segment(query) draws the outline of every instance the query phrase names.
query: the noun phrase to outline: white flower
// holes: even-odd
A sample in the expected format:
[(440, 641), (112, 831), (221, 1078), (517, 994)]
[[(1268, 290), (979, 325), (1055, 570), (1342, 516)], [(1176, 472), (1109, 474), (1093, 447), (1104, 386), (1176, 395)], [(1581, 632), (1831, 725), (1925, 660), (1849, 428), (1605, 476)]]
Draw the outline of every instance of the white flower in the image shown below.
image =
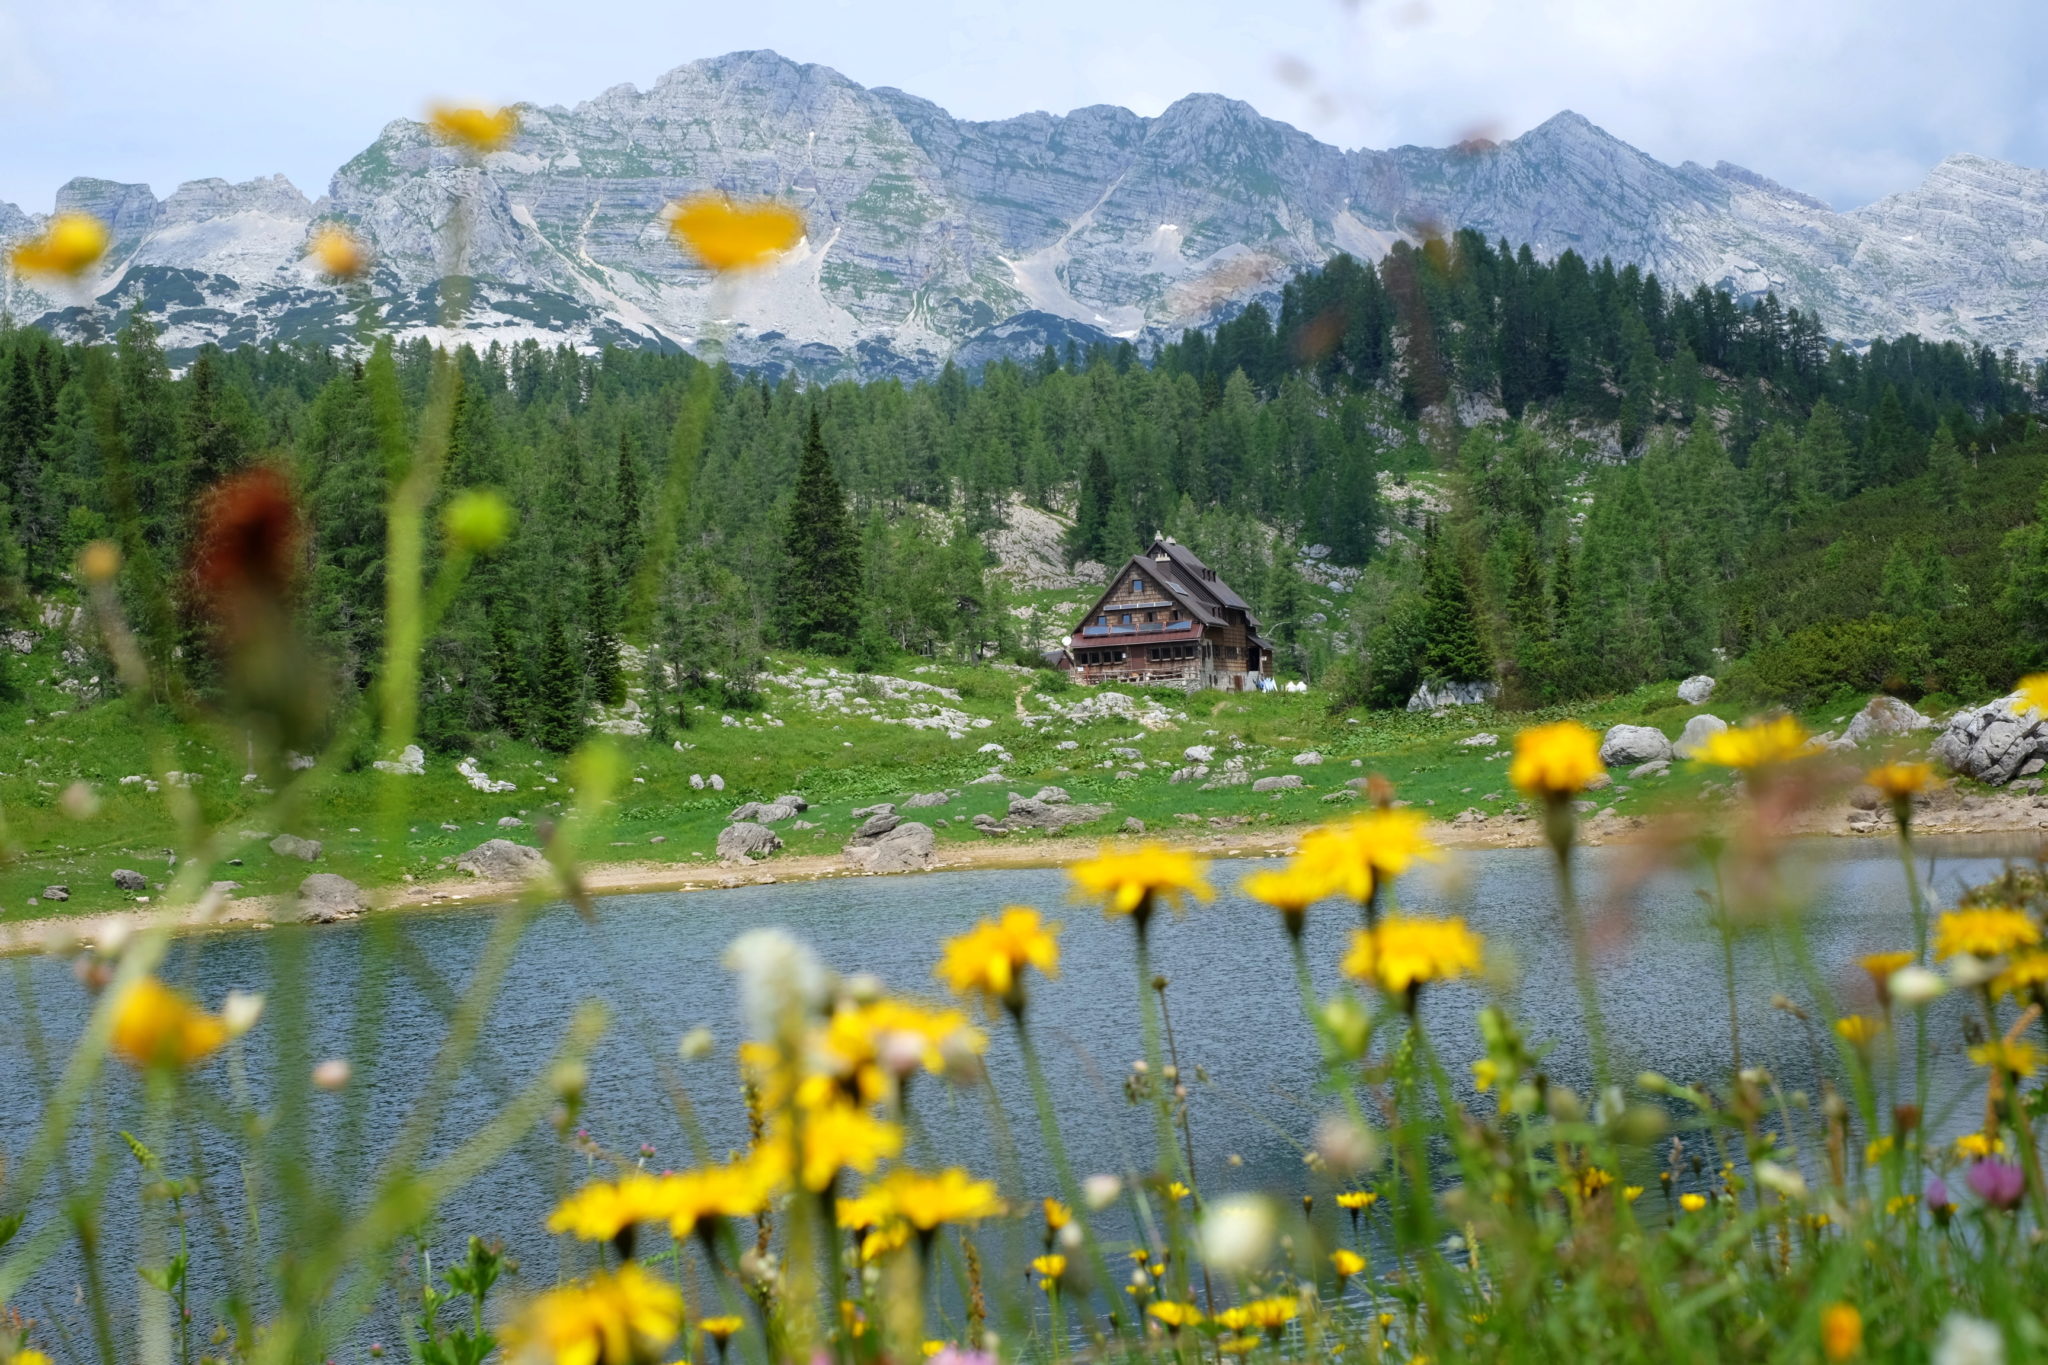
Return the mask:
[(680, 1040), (678, 1050), (683, 1059), (692, 1061), (701, 1060), (711, 1055), (715, 1047), (714, 1035), (708, 1027), (699, 1026), (686, 1033)]
[(1952, 1312), (1945, 1320), (1932, 1357), (1933, 1365), (2004, 1365), (2004, 1344), (1998, 1329), (1990, 1322), (1959, 1312)]
[(1315, 1136), (1315, 1151), (1326, 1169), (1340, 1176), (1350, 1176), (1376, 1164), (1380, 1157), (1380, 1144), (1371, 1129), (1355, 1118), (1346, 1114), (1329, 1114), (1319, 1123)]
[(760, 1041), (776, 1041), (797, 1016), (809, 1013), (823, 1003), (830, 985), (829, 975), (809, 947), (782, 929), (765, 928), (748, 931), (731, 942), (724, 957), (725, 965), (738, 974), (741, 1009), (751, 1037)]
[(229, 992), (224, 1001), (221, 1013), (223, 1022), (230, 1037), (239, 1037), (250, 1031), (260, 1018), (265, 1006), (264, 994), (235, 990)]
[(1205, 1263), (1223, 1273), (1245, 1273), (1263, 1265), (1271, 1250), (1276, 1230), (1276, 1219), (1271, 1203), (1257, 1195), (1236, 1195), (1222, 1200), (1210, 1208), (1202, 1220), (1201, 1251)]
[(1088, 1177), (1083, 1183), (1084, 1199), (1092, 1211), (1099, 1211), (1114, 1203), (1120, 1196), (1122, 1188), (1120, 1179), (1112, 1174), (1096, 1174)]
[(1755, 1173), (1758, 1182), (1788, 1200), (1803, 1200), (1808, 1195), (1808, 1187), (1802, 1175), (1796, 1170), (1772, 1161), (1765, 1160), (1757, 1163)]
[(1997, 974), (1995, 962), (1966, 953), (1959, 954), (1950, 960), (1950, 973), (1953, 984), (1959, 988), (1968, 989), (1983, 984)]
[(1898, 969), (1888, 978), (1887, 987), (1890, 998), (1896, 1003), (1910, 1008), (1923, 1006), (1945, 993), (1948, 984), (1936, 973), (1919, 965), (1908, 965)]

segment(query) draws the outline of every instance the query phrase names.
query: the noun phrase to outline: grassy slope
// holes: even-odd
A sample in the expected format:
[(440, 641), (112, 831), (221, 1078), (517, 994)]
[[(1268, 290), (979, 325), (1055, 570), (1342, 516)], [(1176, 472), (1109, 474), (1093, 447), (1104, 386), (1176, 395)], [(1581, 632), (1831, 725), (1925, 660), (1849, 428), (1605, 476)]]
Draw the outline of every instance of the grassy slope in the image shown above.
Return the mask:
[[(729, 811), (742, 801), (802, 790), (813, 803), (814, 830), (778, 829), (792, 853), (836, 853), (853, 825), (852, 808), (947, 786), (962, 796), (920, 818), (949, 820), (941, 843), (983, 839), (966, 822), (975, 813), (1003, 814), (1009, 794), (1058, 783), (1078, 802), (1108, 802), (1113, 813), (1073, 832), (1110, 834), (1135, 815), (1155, 834), (1215, 830), (1209, 820), (1293, 824), (1325, 819), (1340, 807), (1321, 798), (1366, 772), (1381, 772), (1443, 820), (1471, 805), (1492, 813), (1514, 804), (1499, 747), (1456, 743), (1482, 729), (1503, 737), (1538, 717), (1469, 710), (1441, 718), (1375, 712), (1333, 718), (1320, 695), (1156, 694), (1185, 717), (1152, 732), (1124, 718), (1026, 726), (1018, 709), (1041, 715), (1092, 695), (1081, 687), (1050, 695), (1034, 691), (1040, 676), (1002, 669), (903, 664), (898, 675), (957, 689), (961, 698), (939, 702), (988, 723), (958, 739), (865, 716), (902, 716), (910, 706), (850, 682), (844, 712), (801, 705), (792, 689), (768, 684), (752, 727), (701, 710), (676, 749), (637, 739), (624, 744), (632, 776), (593, 857), (672, 862), (708, 861)], [(111, 703), (79, 711), (47, 681), (49, 659), (20, 660), (30, 700), (0, 710), (0, 791), (16, 855), (0, 872), (0, 920), (112, 908), (132, 899), (112, 886), (111, 872), (125, 866), (162, 882), (177, 835), (163, 796), (119, 779), (151, 772), (144, 735), (127, 706)], [(566, 799), (567, 763), (524, 744), (509, 741), (475, 754), (486, 771), (523, 788), (507, 795), (475, 792), (454, 772), (454, 756), (433, 756), (424, 776), (405, 779), (413, 813), (403, 849), (381, 847), (374, 834), (378, 774), (368, 771), (334, 773), (308, 802), (293, 831), (326, 843), (319, 866), (370, 883), (447, 876), (447, 860), (502, 832), (522, 841)], [(174, 767), (201, 775), (190, 787), (206, 819), (234, 833), (264, 799), (242, 780), (242, 766), (194, 731), (179, 731)], [(1262, 795), (1240, 786), (1205, 791), (1167, 780), (1188, 744), (1215, 744), (1224, 753), (1241, 740), (1253, 773), (1300, 772), (1304, 789)], [(1571, 711), (1597, 727), (1622, 721), (1652, 723), (1674, 736), (1690, 712), (1669, 684)], [(290, 890), (311, 868), (250, 839), (212, 875), (240, 882), (246, 894)], [(1602, 793), (1602, 802), (1636, 814), (1695, 789), (1702, 777), (1682, 770), (1657, 782)], [(100, 808), (86, 819), (66, 813), (59, 793), (75, 780), (91, 784)], [(991, 742), (1013, 755), (999, 784), (969, 785), (995, 758), (977, 751)], [(72, 898), (64, 906), (28, 904), (49, 883), (68, 884)], [(820, 673), (820, 661), (781, 658), (776, 671)], [(691, 773), (723, 775), (725, 791), (692, 789)], [(1322, 766), (1295, 768), (1291, 757), (1312, 748), (1326, 755)], [(500, 832), (497, 821), (523, 815), (529, 827)], [(1837, 714), (1808, 717), (1821, 728), (1839, 723)], [(1145, 766), (1110, 752), (1136, 748)]]

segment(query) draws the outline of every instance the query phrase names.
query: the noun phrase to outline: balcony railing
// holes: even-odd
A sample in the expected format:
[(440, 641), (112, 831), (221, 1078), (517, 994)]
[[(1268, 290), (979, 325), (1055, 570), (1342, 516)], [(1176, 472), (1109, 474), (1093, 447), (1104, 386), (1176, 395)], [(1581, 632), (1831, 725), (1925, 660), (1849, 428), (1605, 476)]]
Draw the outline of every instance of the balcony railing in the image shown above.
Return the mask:
[(1133, 636), (1143, 634), (1166, 634), (1191, 632), (1197, 629), (1199, 623), (1192, 621), (1138, 623), (1133, 625), (1087, 626), (1080, 630), (1079, 635), (1085, 639), (1100, 639)]

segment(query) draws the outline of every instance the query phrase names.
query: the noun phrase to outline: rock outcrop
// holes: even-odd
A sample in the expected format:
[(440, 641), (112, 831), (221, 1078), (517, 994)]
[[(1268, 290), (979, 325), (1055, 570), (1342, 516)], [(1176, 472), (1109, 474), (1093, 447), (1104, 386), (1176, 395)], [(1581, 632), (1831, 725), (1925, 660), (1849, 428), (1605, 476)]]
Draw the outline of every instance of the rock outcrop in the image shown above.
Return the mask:
[(117, 889), (129, 892), (142, 892), (148, 889), (149, 883), (146, 877), (132, 869), (116, 869), (112, 874), (112, 882)]
[(1689, 719), (1671, 749), (1671, 755), (1681, 759), (1689, 759), (1695, 757), (1710, 735), (1729, 729), (1727, 722), (1714, 715), (1703, 713)]
[(1302, 788), (1303, 780), (1297, 773), (1256, 778), (1251, 784), (1251, 788), (1254, 793), (1261, 793)]
[(1424, 683), (1409, 698), (1405, 709), (1411, 712), (1426, 712), (1454, 706), (1480, 705), (1490, 703), (1498, 697), (1499, 685), (1489, 681)]
[(730, 825), (721, 832), (716, 841), (716, 852), (721, 861), (742, 862), (769, 856), (783, 847), (781, 839), (769, 827), (749, 822), (738, 822)]
[(919, 870), (930, 866), (937, 841), (933, 828), (920, 822), (902, 822), (871, 838), (856, 838), (845, 846), (844, 852), (849, 865), (862, 871), (874, 873), (891, 873)]
[(2041, 770), (2039, 765), (2048, 764), (2048, 712), (2021, 711), (2018, 692), (1983, 706), (1959, 712), (1932, 744), (1932, 754), (1957, 774), (1997, 786)]
[(1683, 680), (1679, 685), (1677, 690), (1680, 700), (1690, 705), (1701, 705), (1710, 699), (1717, 685), (1715, 679), (1706, 675), (1694, 675)]
[(363, 889), (349, 879), (333, 873), (314, 873), (302, 880), (297, 898), (298, 917), (302, 923), (329, 923), (356, 916), (368, 908), (368, 898)]
[(322, 842), (286, 833), (278, 835), (270, 841), (269, 846), (272, 852), (278, 856), (310, 862), (319, 860), (323, 849)]
[(1876, 739), (1895, 737), (1935, 728), (1938, 722), (1923, 715), (1907, 702), (1885, 695), (1874, 696), (1851, 720), (1837, 743), (1846, 746), (1859, 746)]

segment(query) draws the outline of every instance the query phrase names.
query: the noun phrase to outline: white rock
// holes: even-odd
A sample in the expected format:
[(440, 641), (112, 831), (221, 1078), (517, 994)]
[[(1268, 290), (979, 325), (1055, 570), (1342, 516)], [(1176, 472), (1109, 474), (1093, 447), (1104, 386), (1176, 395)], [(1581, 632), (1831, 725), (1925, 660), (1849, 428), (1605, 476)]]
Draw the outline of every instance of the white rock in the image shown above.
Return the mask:
[(1672, 756), (1672, 747), (1668, 739), (1659, 731), (1651, 727), (1621, 724), (1611, 727), (1603, 738), (1599, 753), (1602, 763), (1609, 767), (1622, 766), (1632, 767)]
[(1678, 695), (1681, 701), (1691, 705), (1699, 705), (1705, 703), (1712, 695), (1717, 685), (1716, 680), (1708, 675), (1694, 675), (1683, 680), (1678, 687)]
[(1718, 717), (1708, 713), (1701, 713), (1690, 718), (1671, 750), (1673, 757), (1688, 759), (1695, 757), (1711, 735), (1729, 729), (1727, 723)]
[(400, 752), (396, 759), (375, 761), (372, 766), (378, 771), (400, 775), (423, 775), (425, 768), (425, 757), (422, 749), (417, 745), (407, 745)]

